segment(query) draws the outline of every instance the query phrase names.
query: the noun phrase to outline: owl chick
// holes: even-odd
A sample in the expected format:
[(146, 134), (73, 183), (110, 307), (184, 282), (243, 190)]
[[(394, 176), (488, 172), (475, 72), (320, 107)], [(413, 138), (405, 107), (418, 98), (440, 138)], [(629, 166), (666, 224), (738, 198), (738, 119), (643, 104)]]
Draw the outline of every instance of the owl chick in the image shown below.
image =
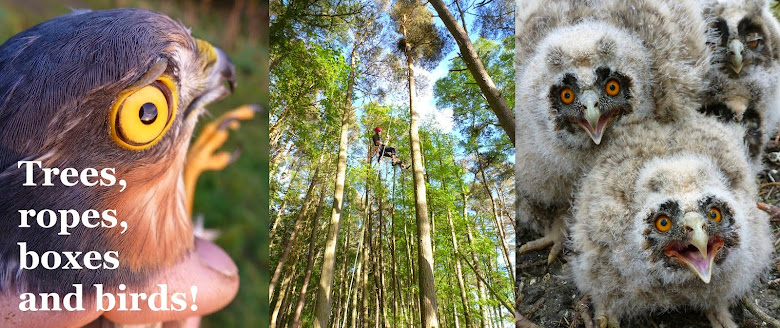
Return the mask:
[(780, 89), (777, 84), (780, 77), (780, 26), (769, 10), (768, 2), (763, 0), (721, 0), (705, 2), (705, 16), (711, 17), (710, 31), (718, 36), (711, 45), (714, 49), (711, 68), (706, 77), (708, 85), (703, 97), (702, 112), (719, 117), (726, 122), (738, 122), (746, 128), (745, 141), (748, 146), (754, 173), (759, 173), (762, 168), (763, 150), (769, 138), (776, 133), (780, 117)]
[(740, 126), (722, 124), (714, 118), (701, 115), (675, 124), (662, 124), (652, 121), (616, 129), (612, 144), (606, 146), (576, 193), (571, 230), (571, 246), (575, 255), (570, 262), (575, 283), (582, 292), (590, 295), (600, 327), (617, 327), (622, 319), (684, 307), (704, 312), (714, 327), (736, 327), (727, 308), (745, 294), (756, 279), (771, 262), (772, 242), (767, 214), (756, 207), (757, 187), (750, 173), (748, 156), (740, 137), (744, 132)]
[[(527, 225), (545, 236), (520, 247), (519, 253), (553, 246), (548, 261), (552, 262), (563, 246), (563, 217), (569, 213), (572, 189), (589, 169), (600, 150), (600, 144), (609, 142), (609, 130), (620, 125), (651, 119), (670, 121), (694, 113), (699, 107), (696, 96), (701, 92), (702, 78), (709, 64), (705, 35), (707, 26), (696, 3), (689, 1), (646, 2), (642, 1), (525, 1), (519, 11), (517, 22), (516, 91), (517, 106), (516, 187), (519, 198), (517, 209), (518, 225)], [(691, 44), (681, 51), (680, 44)]]

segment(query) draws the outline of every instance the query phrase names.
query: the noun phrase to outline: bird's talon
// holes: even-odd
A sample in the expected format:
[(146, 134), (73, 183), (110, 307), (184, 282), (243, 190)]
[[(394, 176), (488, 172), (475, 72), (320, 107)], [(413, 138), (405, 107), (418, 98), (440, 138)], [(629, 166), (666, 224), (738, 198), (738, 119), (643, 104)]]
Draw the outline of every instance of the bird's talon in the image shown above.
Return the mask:
[(223, 131), (228, 129), (229, 128), (235, 130), (234, 126), (237, 127), (238, 122), (238, 118), (229, 117), (228, 118), (224, 120), (219, 124), (218, 129), (218, 130)]
[(607, 316), (600, 316), (596, 318), (596, 321), (599, 328), (607, 328), (608, 324), (608, 319), (605, 317)]
[(216, 151), (226, 142), (229, 133), (228, 129), (233, 130), (237, 129), (241, 120), (247, 120), (253, 118), (256, 112), (263, 109), (258, 105), (246, 105), (235, 109), (228, 111), (212, 122), (209, 123), (202, 129), (200, 134), (193, 143), (187, 155), (184, 176), (184, 180), (190, 202), (189, 209), (191, 210), (194, 197), (194, 189), (197, 179), (202, 172), (209, 170), (220, 170), (236, 161), (241, 152), (239, 148), (230, 153)]
[(263, 106), (262, 106), (258, 104), (251, 104), (246, 106), (250, 107), (255, 113), (262, 113), (263, 111)]
[(228, 166), (229, 165), (233, 163), (238, 159), (241, 154), (242, 153), (241, 148), (238, 148), (231, 152), (230, 158), (228, 162)]

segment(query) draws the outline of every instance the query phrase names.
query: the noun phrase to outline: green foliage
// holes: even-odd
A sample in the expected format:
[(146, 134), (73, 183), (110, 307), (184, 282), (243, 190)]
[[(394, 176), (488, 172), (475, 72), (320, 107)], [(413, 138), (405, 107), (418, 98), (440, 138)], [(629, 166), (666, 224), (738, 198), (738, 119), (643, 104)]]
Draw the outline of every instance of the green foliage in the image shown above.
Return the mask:
[(411, 57), (413, 62), (425, 69), (433, 69), (443, 57), (447, 53), (450, 51), (452, 44), (446, 30), (442, 27), (438, 27), (434, 24), (432, 14), (420, 0), (398, 0), (394, 4), (390, 13), (391, 18), (395, 21), (398, 26), (397, 32), (403, 37), (397, 42), (397, 51)]
[[(335, 49), (299, 40), (286, 41), (285, 47), (279, 47), (286, 53), (276, 55), (273, 69), (270, 74), (271, 84), (271, 107), (270, 118), (274, 126), (284, 126), (284, 131), (279, 131), (284, 142), (293, 142), (297, 148), (316, 157), (313, 151), (323, 147), (321, 136), (325, 134), (337, 134), (344, 105), (344, 95), (348, 71), (348, 67), (342, 55)], [(325, 130), (313, 128), (319, 126), (325, 127)]]
[[(504, 161), (498, 157), (514, 155), (511, 143), (489, 107), (473, 77), (469, 72), (461, 57), (454, 57), (450, 64), (450, 70), (446, 77), (438, 80), (434, 86), (437, 108), (452, 108), (454, 122), (459, 131), (465, 136), (464, 144), (466, 149), (470, 151), (478, 150), (492, 160)], [(506, 98), (509, 107), (514, 108), (514, 70), (514, 37), (504, 38), (501, 42), (480, 38), (473, 43), (487, 71), (502, 94), (511, 96)]]

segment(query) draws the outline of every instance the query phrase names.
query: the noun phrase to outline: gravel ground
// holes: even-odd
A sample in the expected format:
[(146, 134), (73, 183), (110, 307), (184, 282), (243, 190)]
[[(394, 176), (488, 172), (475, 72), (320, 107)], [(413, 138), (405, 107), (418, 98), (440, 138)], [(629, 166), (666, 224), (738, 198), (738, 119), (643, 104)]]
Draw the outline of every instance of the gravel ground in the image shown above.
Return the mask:
[[(582, 311), (584, 307), (581, 303), (583, 297), (569, 277), (570, 267), (567, 260), (571, 254), (567, 249), (552, 265), (545, 264), (549, 249), (518, 255), (517, 260), (517, 280), (520, 290), (518, 304), (520, 314), (541, 327), (586, 327), (582, 313), (593, 316), (592, 308)], [(775, 237), (775, 260), (771, 270), (757, 282), (748, 298), (764, 310), (767, 314), (780, 321), (780, 223), (774, 221), (772, 225)], [(703, 313), (682, 310), (678, 312), (666, 313), (644, 317), (631, 322), (621, 321), (621, 327), (651, 327), (656, 328), (711, 327)], [(749, 311), (743, 304), (736, 304), (730, 310), (735, 322), (741, 327), (771, 327)], [(757, 179), (761, 184), (775, 181), (780, 182), (780, 161), (774, 162), (768, 159), (774, 157), (780, 158), (780, 152), (775, 155), (771, 153), (780, 151), (780, 147), (768, 148), (765, 163), (768, 170)], [(760, 191), (761, 198), (765, 202), (776, 205), (780, 204), (780, 186), (764, 186)], [(519, 231), (518, 236), (518, 246), (539, 237), (537, 233)]]

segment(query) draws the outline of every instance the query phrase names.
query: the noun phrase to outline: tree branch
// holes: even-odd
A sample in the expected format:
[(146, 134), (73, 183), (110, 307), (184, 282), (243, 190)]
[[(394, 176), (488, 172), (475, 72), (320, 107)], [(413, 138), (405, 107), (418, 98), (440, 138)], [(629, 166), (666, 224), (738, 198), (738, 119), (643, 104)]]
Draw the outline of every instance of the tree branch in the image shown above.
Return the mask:
[(507, 134), (513, 145), (515, 144), (515, 126), (514, 115), (501, 94), (488, 74), (473, 46), (466, 31), (459, 24), (443, 2), (443, 0), (429, 0), (439, 15), (443, 22), (458, 44), (460, 51), (467, 66), (480, 88), (491, 108), (497, 117), (502, 127)]

